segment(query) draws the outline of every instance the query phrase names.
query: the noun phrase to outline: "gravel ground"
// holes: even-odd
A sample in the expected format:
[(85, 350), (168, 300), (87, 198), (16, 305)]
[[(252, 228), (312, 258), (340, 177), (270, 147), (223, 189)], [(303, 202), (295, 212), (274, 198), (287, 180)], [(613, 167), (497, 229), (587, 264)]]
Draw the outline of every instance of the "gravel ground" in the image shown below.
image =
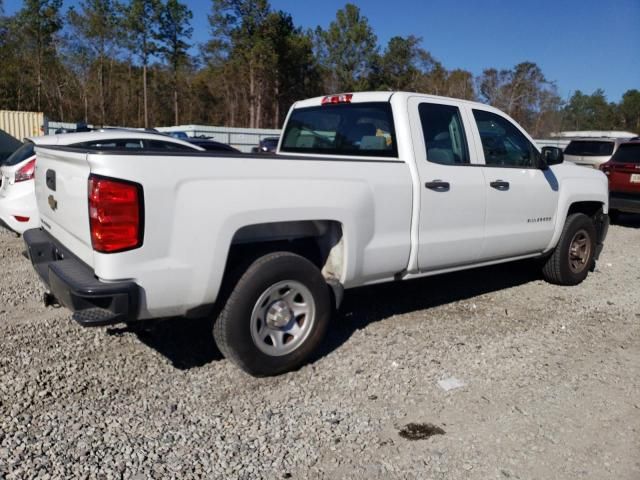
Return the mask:
[[(275, 378), (253, 379), (225, 361), (210, 343), (206, 323), (181, 319), (163, 321), (151, 332), (136, 333), (120, 328), (83, 329), (73, 322), (65, 309), (43, 309), (39, 300), (43, 290), (24, 256), (21, 239), (0, 232), (0, 478), (231, 478), (502, 479), (640, 479), (640, 218), (626, 217), (622, 225), (612, 226), (598, 268), (582, 285), (565, 289), (544, 283), (531, 263), (517, 263), (400, 284), (384, 285), (350, 291), (320, 356), (301, 370)], [(466, 384), (446, 392), (437, 383), (452, 376)], [(405, 438), (423, 432), (441, 432), (424, 439)]]

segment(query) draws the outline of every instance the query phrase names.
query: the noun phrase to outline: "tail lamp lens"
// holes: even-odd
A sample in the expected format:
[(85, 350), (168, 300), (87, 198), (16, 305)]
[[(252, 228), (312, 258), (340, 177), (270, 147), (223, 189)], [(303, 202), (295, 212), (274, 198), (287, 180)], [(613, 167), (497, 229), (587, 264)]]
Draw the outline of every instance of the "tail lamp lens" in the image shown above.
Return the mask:
[(91, 175), (89, 179), (88, 186), (90, 225), (93, 250), (104, 253), (112, 253), (136, 248), (142, 245), (142, 187), (136, 183)]
[(32, 180), (34, 177), (36, 163), (36, 159), (34, 158), (18, 170), (16, 172), (14, 178), (14, 182), (20, 182), (30, 180)]

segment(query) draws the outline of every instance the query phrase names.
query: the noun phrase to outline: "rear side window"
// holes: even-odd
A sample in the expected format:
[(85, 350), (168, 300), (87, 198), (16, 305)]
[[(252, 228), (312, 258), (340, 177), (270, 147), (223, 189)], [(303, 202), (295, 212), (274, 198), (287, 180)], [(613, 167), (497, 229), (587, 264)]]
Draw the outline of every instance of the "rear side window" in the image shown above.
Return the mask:
[(27, 142), (19, 148), (2, 163), (2, 166), (14, 166), (26, 160), (35, 154), (34, 149), (34, 144), (31, 142)]
[(98, 140), (86, 142), (80, 144), (76, 144), (75, 146), (95, 150), (139, 150), (143, 148), (142, 140), (136, 139), (115, 139), (113, 140)]
[(370, 103), (338, 104), (296, 109), (292, 113), (285, 129), (281, 150), (288, 152), (341, 155), (385, 157), (397, 157), (397, 149), (391, 107), (388, 102), (372, 102)]
[(219, 151), (232, 152), (237, 152), (239, 151), (228, 145), (216, 142), (194, 142), (195, 145), (203, 148), (208, 151), (216, 151), (221, 152)]
[(612, 155), (614, 148), (614, 142), (608, 141), (592, 141), (574, 140), (569, 143), (564, 152), (565, 155), (590, 156), (603, 156)]
[(192, 152), (196, 150), (196, 149), (184, 145), (171, 142), (160, 141), (156, 140), (148, 140), (144, 143), (146, 143), (148, 149), (159, 151), (188, 151)]
[(480, 134), (486, 165), (497, 167), (530, 168), (537, 164), (538, 151), (520, 130), (506, 118), (488, 111), (474, 109), (473, 113)]
[(612, 162), (623, 163), (631, 163), (640, 164), (640, 143), (634, 143), (632, 144), (622, 144), (618, 149), (611, 159)]
[(466, 139), (463, 125), (458, 107), (446, 105), (424, 103), (419, 105), (419, 112), (427, 153), (427, 160), (434, 163), (449, 165), (470, 164)]

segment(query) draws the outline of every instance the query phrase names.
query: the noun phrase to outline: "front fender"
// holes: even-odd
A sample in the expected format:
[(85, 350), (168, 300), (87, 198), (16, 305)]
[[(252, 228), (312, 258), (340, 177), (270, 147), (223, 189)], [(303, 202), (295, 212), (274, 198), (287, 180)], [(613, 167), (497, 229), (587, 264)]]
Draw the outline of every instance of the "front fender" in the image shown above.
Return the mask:
[(563, 228), (572, 205), (583, 202), (596, 202), (601, 204), (603, 213), (608, 215), (608, 184), (606, 176), (600, 172), (592, 170), (588, 170), (584, 167), (571, 167), (583, 169), (590, 175), (582, 175), (573, 177), (561, 178), (559, 184), (559, 189), (558, 206), (556, 218), (554, 234), (545, 251), (548, 252), (555, 248), (561, 236)]

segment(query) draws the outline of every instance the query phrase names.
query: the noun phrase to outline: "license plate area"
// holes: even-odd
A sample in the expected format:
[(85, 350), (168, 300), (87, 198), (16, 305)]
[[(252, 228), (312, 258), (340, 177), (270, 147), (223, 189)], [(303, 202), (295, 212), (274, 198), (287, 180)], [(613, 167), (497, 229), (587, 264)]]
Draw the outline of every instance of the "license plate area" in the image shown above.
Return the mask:
[(630, 183), (640, 183), (640, 174), (631, 174), (630, 177)]

